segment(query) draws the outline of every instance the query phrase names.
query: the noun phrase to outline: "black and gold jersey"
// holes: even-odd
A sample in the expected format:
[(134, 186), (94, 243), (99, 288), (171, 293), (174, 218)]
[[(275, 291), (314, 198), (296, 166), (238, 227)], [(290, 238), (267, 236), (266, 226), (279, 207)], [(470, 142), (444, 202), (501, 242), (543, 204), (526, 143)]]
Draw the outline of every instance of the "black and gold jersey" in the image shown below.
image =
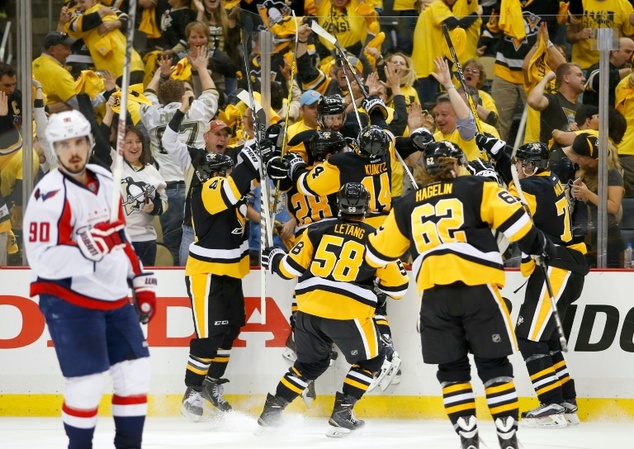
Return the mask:
[[(345, 152), (332, 155), (324, 164), (316, 166), (300, 175), (297, 181), (297, 189), (301, 194), (314, 197), (335, 194), (345, 183), (354, 182), (360, 183), (368, 190), (370, 197), (368, 212), (365, 219), (372, 225), (378, 227), (392, 207), (391, 178), (392, 154), (370, 160), (354, 152)], [(377, 224), (373, 217), (380, 217), (380, 222)]]
[(511, 242), (518, 241), (522, 249), (531, 254), (539, 254), (541, 250), (537, 233), (529, 217), (518, 200), (506, 190), (499, 187), (496, 182), (473, 176), (462, 176), (449, 180), (432, 183), (403, 197), (396, 204), (380, 229), (370, 237), (366, 259), (372, 266), (380, 266), (401, 256), (409, 249), (414, 260), (412, 271), (416, 273), (418, 293), (437, 285), (447, 285), (460, 281), (468, 285), (495, 284), (502, 287), (505, 281), (503, 261), (491, 229), (497, 229)]
[(190, 200), (193, 226), (195, 234), (195, 242), (189, 247), (189, 255), (186, 266), (186, 276), (205, 273), (242, 278), (249, 272), (249, 259), (247, 234), (245, 234), (247, 203), (244, 195), (249, 191), (253, 176), (247, 167), (240, 163), (228, 177), (214, 177), (199, 185), (192, 187)]
[[(564, 187), (557, 176), (548, 170), (535, 175), (524, 178), (519, 181), (530, 213), (536, 227), (543, 232), (554, 244), (563, 247), (557, 251), (557, 257), (549, 258), (549, 265), (556, 267), (574, 271), (581, 274), (587, 274), (587, 265), (583, 256), (587, 251), (585, 243), (573, 243), (572, 228), (572, 223), (568, 199)], [(528, 275), (535, 269), (535, 261), (526, 255), (522, 261), (521, 269), (523, 274)], [(519, 196), (515, 185), (512, 181), (509, 186), (509, 192), (515, 196)]]
[(333, 219), (337, 217), (338, 211), (336, 197), (336, 193), (325, 196), (319, 196), (307, 195), (300, 193), (294, 185), (287, 193), (287, 208), (290, 214), (295, 218), (297, 223), (296, 230), (298, 233), (302, 231), (307, 227), (317, 222), (327, 219)]
[(313, 315), (331, 319), (342, 320), (373, 317), (377, 303), (377, 296), (374, 290), (374, 283), (376, 278), (378, 288), (396, 300), (404, 296), (408, 287), (409, 279), (404, 267), (397, 258), (381, 268), (373, 268), (364, 261), (368, 237), (376, 229), (364, 222), (354, 222), (338, 219), (310, 226), (287, 255), (273, 263), (273, 270), (284, 279), (299, 278), (295, 291), (299, 311)]

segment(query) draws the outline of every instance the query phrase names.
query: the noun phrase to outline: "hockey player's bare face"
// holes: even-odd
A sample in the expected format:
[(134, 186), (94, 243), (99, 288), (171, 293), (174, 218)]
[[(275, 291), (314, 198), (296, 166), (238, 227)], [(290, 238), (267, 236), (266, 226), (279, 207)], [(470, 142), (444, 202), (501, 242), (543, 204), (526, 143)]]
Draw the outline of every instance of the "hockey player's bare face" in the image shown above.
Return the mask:
[(343, 128), (344, 120), (344, 114), (332, 114), (330, 115), (324, 115), (321, 119), (324, 126), (327, 129), (335, 131), (339, 131)]
[(90, 154), (90, 142), (88, 138), (84, 136), (64, 140), (56, 143), (55, 144), (55, 150), (60, 166), (68, 173), (72, 175), (79, 176), (83, 174)]

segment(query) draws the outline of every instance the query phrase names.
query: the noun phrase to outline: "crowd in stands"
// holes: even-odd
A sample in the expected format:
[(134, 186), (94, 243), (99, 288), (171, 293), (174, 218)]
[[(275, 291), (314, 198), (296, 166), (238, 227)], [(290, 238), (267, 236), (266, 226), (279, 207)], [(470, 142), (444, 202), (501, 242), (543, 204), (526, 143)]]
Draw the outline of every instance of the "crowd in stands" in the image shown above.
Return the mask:
[[(185, 200), (193, 170), (178, 166), (161, 145), (160, 138), (186, 90), (194, 91), (195, 102), (181, 128), (181, 140), (188, 145), (235, 156), (244, 142), (253, 136), (251, 108), (237, 95), (250, 84), (256, 95), (260, 94), (261, 64), (257, 31), (268, 30), (273, 34), (272, 79), (269, 89), (270, 124), (279, 123), (287, 128), (283, 148), (307, 156), (305, 146), (316, 130), (326, 128), (340, 131), (351, 142), (362, 128), (372, 122), (362, 103), (364, 97), (377, 98), (385, 105), (385, 128), (396, 138), (407, 138), (414, 130), (425, 126), (437, 138), (456, 142), (471, 160), (481, 156), (474, 139), (476, 131), (491, 134), (511, 143), (546, 142), (561, 179), (572, 184), (584, 170), (562, 151), (581, 130), (598, 135), (597, 107), (601, 88), (608, 85), (610, 109), (609, 156), (617, 172), (617, 191), (608, 197), (616, 210), (613, 222), (618, 226), (621, 197), (634, 197), (634, 128), (630, 104), (634, 87), (632, 68), (634, 9), (628, 0), (512, 1), (423, 0), (394, 2), (387, 11), (380, 0), (317, 0), (306, 2), (198, 0), (139, 0), (135, 23), (130, 23), (127, 0), (79, 0), (67, 2), (60, 8), (58, 25), (42, 41), (42, 53), (33, 59), (34, 111), (43, 105), (48, 114), (76, 108), (90, 119), (99, 149), (94, 156), (103, 166), (110, 166), (109, 150), (115, 147), (127, 28), (135, 27), (134, 47), (129, 66), (128, 130), (141, 137), (141, 157), (129, 164), (131, 184), (122, 185), (130, 212), (143, 217), (140, 242), (167, 247), (174, 265), (184, 265), (188, 246), (193, 239)], [(2, 173), (2, 225), (12, 252), (17, 248), (11, 232), (20, 234), (21, 178), (11, 160), (21, 156), (21, 138), (18, 126), (23, 117), (22, 94), (16, 87), (16, 72), (4, 63), (0, 67), (0, 169)], [(609, 82), (599, 87), (597, 37), (598, 27), (613, 28), (619, 45), (610, 52)], [(471, 109), (450, 101), (448, 90), (435, 76), (434, 59), (447, 58), (454, 74), (451, 81)], [(34, 173), (45, 171), (55, 161), (37, 125)], [(323, 124), (337, 116), (326, 111), (332, 95), (340, 95), (344, 108), (341, 125)], [(309, 24), (314, 20), (346, 50), (344, 58), (330, 42), (313, 32)], [(396, 197), (411, 184), (398, 165), (393, 188)], [(278, 225), (287, 237), (294, 224), (291, 217)], [(460, 82), (451, 50), (457, 52), (464, 84)], [(157, 171), (155, 184), (143, 180), (142, 172)], [(477, 130), (466, 123), (476, 112)], [(417, 158), (414, 154), (405, 161), (411, 170)], [(449, 48), (443, 29), (446, 25), (453, 48)], [(592, 195), (583, 204), (597, 208)], [(259, 243), (253, 238), (252, 253), (257, 253)], [(519, 126), (523, 111), (527, 117), (525, 126)], [(143, 194), (129, 193), (133, 184)], [(594, 107), (590, 116), (582, 104)], [(126, 148), (135, 144), (125, 138)], [(622, 241), (612, 248), (625, 247)]]

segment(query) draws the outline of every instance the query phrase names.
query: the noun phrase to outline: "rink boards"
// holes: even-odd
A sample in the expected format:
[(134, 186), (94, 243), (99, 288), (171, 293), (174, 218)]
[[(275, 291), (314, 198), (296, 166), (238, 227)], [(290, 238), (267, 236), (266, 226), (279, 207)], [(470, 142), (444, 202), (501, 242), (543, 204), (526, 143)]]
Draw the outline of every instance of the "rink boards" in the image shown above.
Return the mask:
[[(604, 271), (589, 273), (581, 299), (575, 303), (564, 321), (564, 327), (569, 335), (568, 365), (577, 387), (581, 420), (634, 420), (634, 271)], [(23, 269), (2, 269), (0, 273), (0, 283), (3, 287), (0, 297), (0, 416), (59, 416), (61, 405), (62, 378), (44, 321), (34, 300), (28, 294), (31, 272)], [(250, 413), (259, 413), (266, 393), (272, 391), (280, 378), (290, 365), (281, 355), (289, 329), (288, 319), (294, 283), (267, 275), (266, 322), (261, 325), (260, 270), (254, 270), (244, 280), (248, 322), (234, 348), (226, 375), (231, 382), (225, 386), (225, 394), (236, 409)], [(184, 372), (193, 328), (182, 269), (158, 269), (159, 286), (157, 315), (146, 329), (151, 352), (152, 376), (149, 413), (154, 416), (172, 416), (177, 414), (184, 389)], [(389, 302), (388, 311), (395, 345), (403, 360), (401, 383), (382, 392), (378, 390), (367, 395), (356, 407), (367, 417), (412, 418), (442, 418), (444, 413), (434, 366), (423, 364), (416, 324), (419, 303), (413, 281), (405, 299)], [(316, 383), (318, 398), (308, 413), (316, 416), (330, 413), (334, 392), (339, 389), (349, 367), (342, 356)], [(512, 357), (521, 409), (537, 405), (521, 356), (517, 354)], [(514, 293), (525, 282), (518, 271), (508, 271), (504, 295), (513, 302), (515, 317), (525, 291), (524, 287)], [(487, 416), (482, 387), (474, 371), (473, 382), (482, 418)], [(105, 395), (100, 413), (109, 413), (109, 396)], [(290, 406), (299, 410), (304, 408), (302, 401), (298, 400)]]

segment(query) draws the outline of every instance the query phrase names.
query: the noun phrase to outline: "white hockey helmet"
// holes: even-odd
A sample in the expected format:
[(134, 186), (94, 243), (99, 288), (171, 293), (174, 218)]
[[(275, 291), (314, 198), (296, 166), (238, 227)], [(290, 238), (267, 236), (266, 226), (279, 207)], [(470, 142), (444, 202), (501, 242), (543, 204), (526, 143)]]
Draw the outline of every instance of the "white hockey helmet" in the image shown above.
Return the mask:
[(47, 139), (54, 148), (56, 143), (68, 139), (85, 136), (89, 138), (91, 150), (94, 142), (89, 121), (78, 110), (65, 111), (51, 115), (49, 119), (45, 134)]

